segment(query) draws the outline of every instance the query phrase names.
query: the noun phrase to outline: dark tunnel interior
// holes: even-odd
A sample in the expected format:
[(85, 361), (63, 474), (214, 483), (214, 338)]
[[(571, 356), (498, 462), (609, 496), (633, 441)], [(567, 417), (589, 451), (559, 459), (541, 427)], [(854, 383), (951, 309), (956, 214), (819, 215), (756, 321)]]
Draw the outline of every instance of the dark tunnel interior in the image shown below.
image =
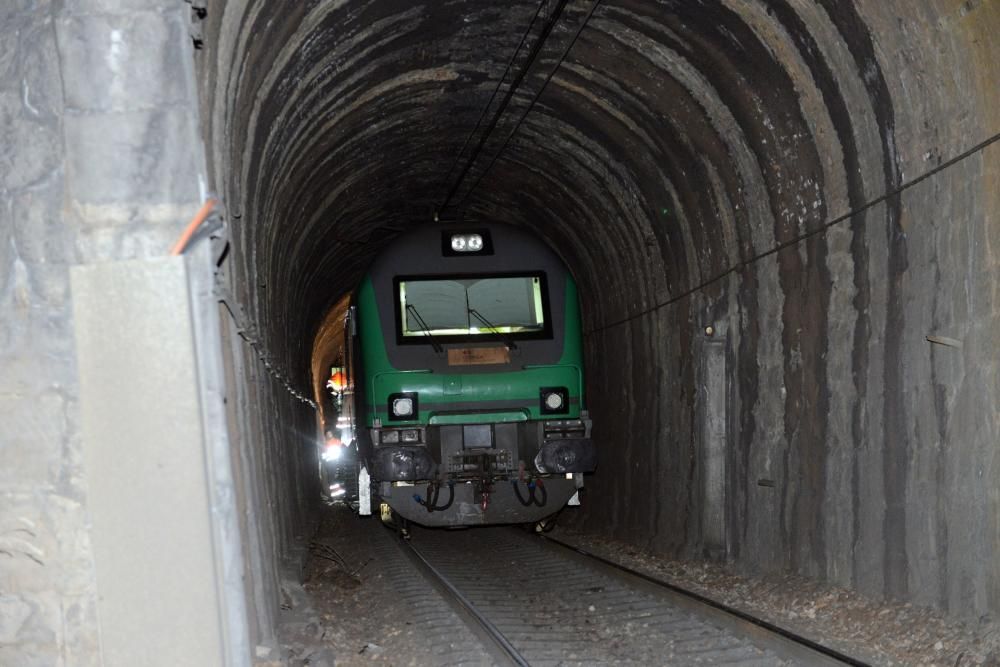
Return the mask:
[[(1000, 436), (998, 334), (997, 247), (985, 221), (1000, 204), (996, 136), (1000, 123), (996, 41), (1000, 4), (987, 2), (540, 0), (497, 3), (329, 0), (289, 3), (243, 0), (208, 14), (197, 62), (210, 171), (232, 229), (230, 288), (266, 347), (301, 389), (316, 386), (315, 367), (341, 318), (330, 315), (386, 243), (407, 229), (441, 220), (499, 221), (530, 229), (565, 259), (580, 287), (590, 406), (601, 459), (575, 523), (661, 553), (730, 561), (750, 571), (791, 571), (870, 593), (939, 607), (961, 615), (1000, 610), (1000, 525), (999, 460), (991, 454)], [(289, 443), (288, 432), (314, 433), (314, 411), (236, 351), (230, 360), (242, 380), (236, 417), (255, 477), (274, 514), (258, 530), (269, 554), (306, 528), (316, 493), (311, 454)], [(260, 562), (256, 596), (273, 597), (273, 566)], [(960, 350), (927, 342), (937, 334), (964, 341)]]

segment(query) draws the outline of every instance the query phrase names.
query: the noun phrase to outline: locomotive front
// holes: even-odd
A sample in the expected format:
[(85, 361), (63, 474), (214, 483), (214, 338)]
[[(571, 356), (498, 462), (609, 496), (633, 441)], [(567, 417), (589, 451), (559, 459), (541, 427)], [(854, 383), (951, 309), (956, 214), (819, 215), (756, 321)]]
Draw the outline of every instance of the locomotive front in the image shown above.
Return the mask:
[(376, 495), (402, 517), (430, 527), (537, 522), (575, 501), (585, 473), (595, 469), (596, 454), (585, 404), (579, 308), (575, 283), (558, 257), (540, 241), (505, 224), (473, 227), (427, 227), (402, 236), (378, 257), (359, 289), (350, 330), (355, 333), (359, 417), (364, 421), (359, 450)]

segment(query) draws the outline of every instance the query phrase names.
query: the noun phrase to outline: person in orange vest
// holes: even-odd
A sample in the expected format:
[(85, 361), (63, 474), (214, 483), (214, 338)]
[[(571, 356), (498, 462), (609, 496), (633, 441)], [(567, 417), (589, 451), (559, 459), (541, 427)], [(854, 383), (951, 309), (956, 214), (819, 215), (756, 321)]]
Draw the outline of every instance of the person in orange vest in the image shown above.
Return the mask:
[(346, 379), (344, 375), (340, 370), (332, 374), (326, 385), (333, 393), (339, 393), (346, 388)]

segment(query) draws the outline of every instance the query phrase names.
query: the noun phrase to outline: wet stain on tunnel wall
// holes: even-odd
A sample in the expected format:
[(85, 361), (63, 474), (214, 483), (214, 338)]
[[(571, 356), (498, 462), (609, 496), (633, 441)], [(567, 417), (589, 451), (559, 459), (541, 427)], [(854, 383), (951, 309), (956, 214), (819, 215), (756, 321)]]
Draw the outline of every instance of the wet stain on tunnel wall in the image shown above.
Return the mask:
[[(582, 293), (592, 414), (602, 456), (577, 523), (673, 555), (725, 557), (750, 570), (792, 570), (865, 591), (940, 606), (964, 615), (1000, 610), (995, 442), (1000, 435), (998, 346), (997, 145), (984, 147), (951, 166), (946, 162), (1000, 130), (997, 45), (986, 29), (1000, 27), (997, 3), (607, 0), (569, 1), (446, 210), (439, 210), (488, 124), (478, 122), (538, 4), (317, 1), (285, 4), (242, 0), (208, 14), (199, 67), (215, 186), (228, 204), (234, 235), (233, 291), (281, 360), (308, 387), (314, 336), (336, 301), (351, 291), (380, 247), (401, 231), (442, 218), (504, 221), (530, 228), (557, 250), (574, 272)], [(699, 376), (707, 325), (725, 352), (725, 460), (724, 510), (717, 519), (706, 518), (704, 393)], [(275, 407), (281, 419), (308, 430), (312, 418), (306, 407)], [(961, 349), (932, 347), (931, 333), (963, 340)], [(278, 497), (297, 481), (294, 465), (272, 492)], [(705, 548), (708, 533), (726, 536), (722, 550)], [(510, 64), (513, 73), (528, 64), (523, 56)], [(262, 447), (283, 447), (276, 433)]]

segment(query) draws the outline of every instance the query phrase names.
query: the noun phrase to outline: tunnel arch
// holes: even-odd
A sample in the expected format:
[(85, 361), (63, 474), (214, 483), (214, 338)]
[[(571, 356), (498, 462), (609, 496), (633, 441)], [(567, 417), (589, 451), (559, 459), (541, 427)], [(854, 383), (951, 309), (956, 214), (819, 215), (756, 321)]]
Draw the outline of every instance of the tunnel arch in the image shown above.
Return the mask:
[[(443, 213), (530, 227), (561, 255), (577, 277), (583, 301), (595, 433), (607, 451), (593, 485), (586, 520), (618, 537), (668, 553), (728, 558), (750, 569), (791, 570), (869, 592), (969, 613), (1000, 609), (998, 531), (948, 531), (949, 523), (971, 510), (986, 523), (1000, 508), (987, 483), (999, 463), (966, 487), (959, 463), (983, 459), (1000, 432), (998, 418), (957, 419), (976, 394), (997, 397), (996, 293), (975, 267), (997, 269), (990, 240), (997, 230), (996, 146), (985, 147), (923, 181), (911, 183), (998, 132), (997, 47), (988, 30), (1000, 24), (996, 3), (841, 2), (793, 0), (704, 2), (608, 0), (592, 11), (592, 0), (570, 1), (469, 175), (474, 183), (583, 25), (587, 24), (505, 150), (462, 206)], [(314, 336), (336, 301), (351, 291), (383, 243), (414, 225), (431, 224), (451, 184), (447, 180), (538, 4), (518, 1), (490, 7), (462, 1), (423, 4), (313, 0), (291, 8), (262, 0), (242, 0), (208, 14), (199, 80), (214, 184), (226, 204), (234, 248), (233, 290), (262, 333), (264, 343), (303, 388), (309, 385)], [(959, 363), (928, 347), (924, 336), (944, 330), (966, 340)], [(310, 416), (275, 388), (268, 399), (280, 420), (304, 426)], [(726, 486), (707, 488), (704, 468), (712, 447), (721, 447)], [(711, 415), (704, 398), (706, 382), (724, 382), (724, 413)], [(706, 377), (705, 356), (717, 348), (725, 356), (726, 377)], [(712, 418), (725, 423), (722, 437), (705, 431)], [(276, 430), (260, 446), (281, 447)]]

